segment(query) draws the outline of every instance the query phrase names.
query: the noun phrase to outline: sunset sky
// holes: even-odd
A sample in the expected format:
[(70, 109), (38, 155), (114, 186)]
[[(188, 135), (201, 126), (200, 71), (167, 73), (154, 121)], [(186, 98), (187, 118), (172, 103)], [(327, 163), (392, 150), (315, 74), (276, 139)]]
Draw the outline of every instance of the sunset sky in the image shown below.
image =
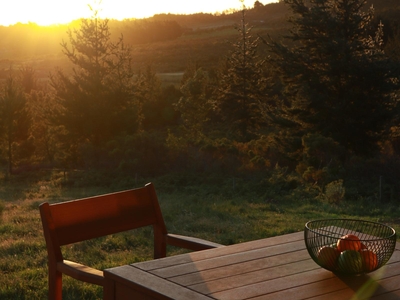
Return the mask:
[[(240, 9), (242, 4), (239, 0), (188, 0), (184, 1), (180, 0), (104, 0), (99, 4), (100, 0), (10, 0), (8, 1), (2, 0), (0, 6), (0, 25), (8, 26), (19, 22), (24, 23), (33, 22), (40, 25), (63, 24), (84, 17), (91, 17), (91, 12), (87, 5), (89, 4), (100, 9), (100, 17), (114, 19), (138, 18), (149, 17), (155, 14), (163, 13), (188, 14), (200, 12), (209, 13), (221, 12), (228, 9), (233, 8)], [(245, 7), (253, 7), (256, 0), (244, 0)], [(274, 2), (278, 2), (278, 0), (260, 0), (261, 3), (266, 4)]]

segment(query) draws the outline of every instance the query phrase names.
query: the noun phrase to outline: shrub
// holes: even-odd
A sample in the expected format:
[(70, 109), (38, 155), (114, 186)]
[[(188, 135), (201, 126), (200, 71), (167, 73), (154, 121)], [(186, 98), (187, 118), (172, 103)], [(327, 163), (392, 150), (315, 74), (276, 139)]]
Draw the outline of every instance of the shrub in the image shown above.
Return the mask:
[(341, 202), (344, 198), (345, 194), (345, 189), (343, 185), (343, 181), (344, 180), (340, 179), (339, 180), (333, 181), (326, 185), (325, 190), (325, 196), (329, 203), (337, 204)]

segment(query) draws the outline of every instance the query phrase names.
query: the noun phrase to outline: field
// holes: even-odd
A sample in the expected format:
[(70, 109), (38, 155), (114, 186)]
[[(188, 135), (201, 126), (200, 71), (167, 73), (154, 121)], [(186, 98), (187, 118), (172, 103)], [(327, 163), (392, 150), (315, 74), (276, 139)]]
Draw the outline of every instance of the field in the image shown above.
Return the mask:
[[(200, 237), (226, 245), (303, 230), (304, 225), (308, 220), (333, 217), (359, 218), (387, 223), (400, 231), (400, 208), (396, 206), (384, 206), (375, 202), (365, 203), (357, 202), (332, 205), (320, 200), (304, 198), (302, 194), (296, 191), (283, 195), (278, 192), (269, 190), (262, 180), (219, 177), (211, 175), (168, 175), (157, 178), (109, 178), (105, 175), (87, 174), (77, 171), (66, 173), (56, 170), (1, 179), (0, 198), (0, 250), (0, 299), (45, 299), (47, 294), (47, 257), (39, 214), (38, 205), (44, 201), (56, 202), (141, 186), (150, 181), (155, 184), (163, 213), (169, 232)], [(140, 261), (151, 259), (151, 230), (146, 228), (133, 234), (130, 232), (103, 238), (98, 240), (65, 247), (64, 255), (70, 258), (100, 269)], [(94, 286), (80, 283), (65, 276), (64, 285), (64, 299), (101, 299), (101, 290)], [(180, 249), (169, 249), (169, 256), (180, 253)]]

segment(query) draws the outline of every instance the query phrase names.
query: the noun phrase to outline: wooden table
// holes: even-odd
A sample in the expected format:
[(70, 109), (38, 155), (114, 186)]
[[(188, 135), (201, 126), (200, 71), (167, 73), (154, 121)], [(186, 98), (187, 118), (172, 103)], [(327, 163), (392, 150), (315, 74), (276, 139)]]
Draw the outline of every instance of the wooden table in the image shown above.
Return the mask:
[(376, 271), (363, 276), (353, 277), (339, 277), (317, 265), (310, 257), (305, 247), (303, 232), (259, 240), (208, 250), (173, 256), (161, 259), (127, 265), (105, 270), (106, 285), (104, 291), (105, 299), (116, 299), (120, 300), (129, 299), (165, 299), (186, 300), (225, 299), (229, 300), (242, 299), (291, 299), (355, 299), (400, 299), (400, 244), (396, 243), (396, 249), (387, 265)]

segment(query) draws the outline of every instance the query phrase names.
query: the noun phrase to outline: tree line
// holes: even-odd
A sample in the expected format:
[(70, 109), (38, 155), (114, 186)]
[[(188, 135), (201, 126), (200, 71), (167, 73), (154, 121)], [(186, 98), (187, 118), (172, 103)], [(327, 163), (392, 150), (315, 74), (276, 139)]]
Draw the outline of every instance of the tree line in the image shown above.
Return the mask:
[(394, 166), (399, 166), (398, 92), (400, 81), (399, 56), (394, 49), (398, 42), (394, 33), (388, 39), (384, 34), (384, 24), (376, 19), (373, 8), (366, 7), (367, 0), (322, 0), (317, 2), (302, 0), (283, 0), (291, 12), (290, 31), (279, 39), (252, 35), (252, 28), (246, 21), (246, 9), (242, 10), (240, 19), (236, 27), (238, 35), (229, 52), (214, 68), (205, 69), (194, 61), (186, 70), (179, 87), (162, 85), (151, 66), (137, 72), (132, 71), (132, 58), (123, 36), (113, 40), (109, 27), (109, 21), (96, 18), (82, 20), (79, 28), (68, 30), (68, 42), (61, 43), (62, 51), (74, 66), (71, 74), (60, 69), (54, 71), (47, 86), (38, 82), (33, 69), (28, 67), (10, 73), (0, 95), (2, 158), (9, 174), (27, 168), (46, 166), (69, 168), (94, 168), (129, 174), (160, 174), (179, 171), (230, 174), (265, 174), (277, 171), (297, 174), (296, 181), (272, 182), (287, 189), (294, 188), (305, 182), (323, 188), (333, 182), (352, 181), (359, 177), (359, 185), (367, 184), (379, 174), (386, 174), (392, 198), (400, 191), (397, 180), (400, 174)]

